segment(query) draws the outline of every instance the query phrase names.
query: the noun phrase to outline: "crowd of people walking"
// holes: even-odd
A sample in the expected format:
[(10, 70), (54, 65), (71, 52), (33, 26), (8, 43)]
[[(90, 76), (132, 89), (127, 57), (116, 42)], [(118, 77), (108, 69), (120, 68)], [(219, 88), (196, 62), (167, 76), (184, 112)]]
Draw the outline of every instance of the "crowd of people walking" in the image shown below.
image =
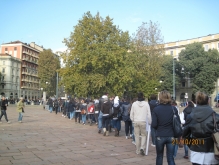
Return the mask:
[[(138, 93), (137, 98), (132, 100), (127, 97), (120, 99), (119, 96), (109, 97), (107, 93), (98, 99), (82, 99), (75, 99), (69, 98), (65, 100), (48, 98), (48, 100), (44, 102), (44, 110), (47, 105), (49, 113), (55, 112), (55, 114), (62, 113), (62, 117), (72, 120), (77, 124), (90, 125), (97, 125), (97, 133), (109, 136), (114, 130), (114, 136), (119, 138), (121, 129), (121, 123), (123, 120), (125, 127), (125, 139), (132, 139), (132, 143), (135, 144), (136, 154), (145, 155), (146, 147), (146, 140), (148, 136), (151, 136), (151, 146), (156, 148), (156, 165), (163, 165), (164, 149), (166, 146), (166, 156), (168, 165), (175, 165), (175, 160), (177, 153), (178, 147), (184, 147), (185, 154), (183, 158), (187, 159), (189, 158), (193, 165), (214, 165), (219, 164), (219, 160), (215, 156), (214, 140), (213, 140), (212, 135), (216, 129), (215, 127), (219, 124), (219, 116), (209, 105), (209, 97), (203, 92), (197, 92), (195, 100), (189, 101), (181, 114), (175, 101), (171, 97), (170, 93), (166, 90), (159, 92), (158, 99), (156, 95), (151, 95), (149, 103), (145, 99), (143, 93)], [(3, 116), (5, 117), (6, 122), (10, 123), (6, 112), (8, 104), (3, 96), (0, 102), (1, 110), (0, 123)], [(17, 104), (18, 122), (22, 123), (22, 119), (24, 111), (24, 99), (20, 97), (20, 100)], [(175, 136), (173, 121), (174, 114), (181, 125), (182, 130), (181, 136)], [(151, 126), (151, 135), (148, 135), (146, 130), (148, 126)], [(190, 143), (185, 139), (196, 140), (196, 144)], [(190, 148), (190, 156), (188, 153)]]

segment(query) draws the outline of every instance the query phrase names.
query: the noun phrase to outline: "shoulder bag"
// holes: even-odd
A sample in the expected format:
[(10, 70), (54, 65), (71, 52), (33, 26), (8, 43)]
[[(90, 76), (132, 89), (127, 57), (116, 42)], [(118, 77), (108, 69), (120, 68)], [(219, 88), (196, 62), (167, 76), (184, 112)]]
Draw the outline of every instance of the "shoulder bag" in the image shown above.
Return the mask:
[(214, 143), (214, 155), (216, 160), (219, 160), (219, 130), (217, 126), (215, 117), (215, 113), (216, 112), (212, 113), (214, 126), (214, 134), (213, 132), (212, 136)]
[(181, 123), (177, 117), (177, 115), (176, 115), (174, 110), (173, 107), (174, 106), (171, 106), (173, 111), (173, 127), (174, 137), (177, 138), (178, 138), (182, 136), (182, 132), (184, 132), (182, 130)]

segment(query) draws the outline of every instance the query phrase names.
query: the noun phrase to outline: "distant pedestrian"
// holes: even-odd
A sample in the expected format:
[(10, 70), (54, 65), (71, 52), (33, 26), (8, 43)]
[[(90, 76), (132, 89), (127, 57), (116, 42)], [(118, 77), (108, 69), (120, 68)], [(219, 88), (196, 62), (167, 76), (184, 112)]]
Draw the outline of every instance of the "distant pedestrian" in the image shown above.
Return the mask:
[(6, 110), (7, 110), (8, 103), (4, 96), (3, 96), (0, 102), (1, 110), (0, 123), (2, 123), (1, 120), (2, 117), (5, 116), (5, 121), (6, 119), (7, 123), (10, 123), (9, 119), (8, 121)]
[(18, 122), (22, 123), (23, 114), (21, 113), (24, 113), (24, 99), (21, 97), (19, 102), (17, 104), (17, 110), (19, 114), (18, 121)]

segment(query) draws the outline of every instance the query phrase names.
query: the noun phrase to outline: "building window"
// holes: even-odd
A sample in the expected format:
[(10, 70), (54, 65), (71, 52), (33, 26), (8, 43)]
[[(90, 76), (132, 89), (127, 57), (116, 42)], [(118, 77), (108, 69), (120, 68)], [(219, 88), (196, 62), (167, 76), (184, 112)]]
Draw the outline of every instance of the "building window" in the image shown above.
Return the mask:
[(5, 61), (3, 61), (3, 65), (5, 65)]
[(8, 48), (5, 48), (5, 51), (8, 51)]
[(170, 51), (170, 55), (174, 56), (173, 55), (173, 51)]
[(18, 50), (17, 49), (17, 47), (14, 47), (14, 51)]
[(2, 68), (2, 73), (5, 73), (5, 68)]
[(204, 51), (208, 51), (208, 45), (205, 45), (204, 49), (206, 50)]
[(182, 82), (182, 87), (185, 87), (185, 82)]

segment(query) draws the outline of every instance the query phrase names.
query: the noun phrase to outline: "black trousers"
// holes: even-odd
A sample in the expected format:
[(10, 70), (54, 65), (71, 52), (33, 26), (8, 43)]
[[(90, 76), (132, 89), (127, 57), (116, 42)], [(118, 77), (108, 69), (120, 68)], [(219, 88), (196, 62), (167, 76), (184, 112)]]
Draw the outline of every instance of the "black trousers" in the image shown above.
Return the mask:
[(6, 110), (1, 110), (0, 122), (1, 120), (1, 119), (3, 116), (4, 114), (5, 118), (5, 119), (8, 123), (8, 120)]
[(132, 121), (125, 121), (125, 132), (127, 137), (129, 133), (129, 131), (131, 136), (132, 132)]
[(75, 112), (75, 122), (77, 122), (77, 118), (79, 118), (78, 121), (80, 124), (81, 116), (81, 112)]

